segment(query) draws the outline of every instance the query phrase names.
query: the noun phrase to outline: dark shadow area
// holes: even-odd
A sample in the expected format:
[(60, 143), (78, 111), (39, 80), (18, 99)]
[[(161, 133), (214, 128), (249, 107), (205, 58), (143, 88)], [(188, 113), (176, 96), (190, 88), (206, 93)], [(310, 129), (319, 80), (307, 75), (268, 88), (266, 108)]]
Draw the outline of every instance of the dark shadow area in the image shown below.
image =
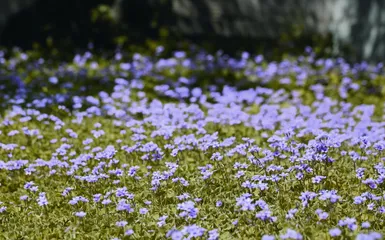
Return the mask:
[[(191, 42), (205, 47), (209, 50), (215, 51), (221, 49), (230, 54), (245, 50), (250, 51), (268, 52), (273, 53), (278, 51), (283, 52), (288, 50), (292, 53), (302, 52), (305, 46), (312, 45), (319, 37), (314, 35), (290, 36), (291, 28), (284, 30), (285, 38), (272, 37), (272, 34), (256, 37), (253, 32), (246, 30), (255, 19), (250, 18), (247, 6), (240, 5), (239, 1), (229, 1), (225, 5), (220, 1), (197, 0), (193, 1), (153, 0), (81, 0), (54, 1), (48, 0), (38, 0), (30, 6), (18, 12), (10, 17), (1, 35), (0, 44), (7, 47), (19, 46), (23, 49), (31, 49), (35, 42), (44, 47), (51, 44), (63, 52), (71, 52), (75, 49), (81, 49), (86, 50), (89, 42), (93, 42), (94, 49), (113, 50), (116, 46), (116, 38), (125, 37), (124, 44), (142, 44), (148, 39), (156, 40), (171, 46), (170, 48), (177, 48), (181, 42)], [(109, 19), (94, 19), (93, 11), (101, 5), (105, 5), (115, 10), (116, 17), (114, 22)], [(273, 15), (275, 5), (268, 2), (260, 10), (272, 9)], [(270, 16), (265, 22), (273, 22), (276, 26), (281, 20), (276, 20), (274, 16)], [(259, 25), (255, 28), (268, 29), (266, 25)], [(176, 1), (186, 5), (176, 5)]]
[(48, 38), (51, 38), (54, 44), (69, 48), (76, 47), (86, 47), (91, 40), (100, 47), (111, 47), (112, 43), (109, 37), (114, 34), (114, 29), (110, 26), (101, 22), (92, 22), (91, 17), (91, 10), (100, 4), (112, 4), (114, 0), (84, 0), (80, 1), (76, 0), (57, 1), (45, 0), (38, 0), (30, 6), (10, 16), (1, 35), (0, 45), (10, 47), (17, 46), (26, 49), (31, 49), (34, 43), (45, 44)]
[[(129, 45), (145, 45), (147, 39), (151, 39), (175, 49), (183, 42), (190, 42), (206, 47), (211, 51), (220, 49), (231, 54), (245, 50), (252, 52), (266, 53), (270, 56), (288, 52), (294, 54), (301, 53), (306, 45), (317, 46), (322, 56), (333, 56), (330, 50), (336, 40), (332, 33), (318, 33), (313, 27), (324, 23), (331, 16), (330, 1), (322, 0), (317, 4), (301, 0), (284, 1), (280, 0), (153, 0), (78, 0), (58, 1), (46, 0), (36, 0), (32, 4), (10, 16), (0, 36), (0, 46), (11, 47), (17, 46), (23, 49), (32, 49), (37, 42), (42, 48), (52, 45), (62, 52), (73, 52), (73, 50), (87, 50), (88, 42), (93, 42), (94, 50), (114, 50), (118, 44), (122, 47)], [(356, 3), (353, 16), (343, 15), (342, 20), (349, 23), (347, 27), (350, 33), (348, 44), (339, 44), (339, 54), (352, 61), (367, 59), (382, 60), (385, 49), (385, 24), (382, 11), (385, 7), (385, 2), (380, 0), (350, 0)], [(340, 11), (346, 11), (349, 6), (345, 4)]]
[(129, 40), (136, 42), (145, 40), (147, 38), (153, 39), (159, 37), (159, 28), (166, 25), (170, 30), (175, 23), (175, 19), (172, 10), (172, 5), (171, 1), (162, 1), (140, 0), (133, 0), (129, 1), (121, 0), (116, 2), (118, 18), (118, 27), (121, 34), (129, 37)]

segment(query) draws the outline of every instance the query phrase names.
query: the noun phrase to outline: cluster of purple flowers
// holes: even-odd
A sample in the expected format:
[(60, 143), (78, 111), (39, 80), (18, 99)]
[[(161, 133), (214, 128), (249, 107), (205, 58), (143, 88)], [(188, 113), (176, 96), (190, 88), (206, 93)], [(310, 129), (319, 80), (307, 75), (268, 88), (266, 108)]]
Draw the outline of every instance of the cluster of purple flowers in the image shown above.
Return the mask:
[[(57, 210), (85, 223), (99, 211), (116, 220), (109, 227), (120, 229), (121, 237), (159, 232), (171, 239), (205, 238), (214, 240), (231, 233), (235, 236), (251, 237), (250, 228), (269, 231), (261, 239), (309, 239), (307, 227), (333, 237), (354, 237), (361, 239), (379, 239), (385, 226), (381, 218), (385, 213), (383, 188), (385, 177), (384, 155), (385, 145), (385, 113), (379, 119), (373, 105), (349, 103), (349, 96), (366, 87), (355, 80), (364, 73), (369, 72), (372, 80), (381, 76), (383, 65), (371, 66), (364, 63), (352, 66), (342, 59), (319, 59), (310, 51), (294, 61), (266, 62), (261, 54), (254, 57), (245, 52), (239, 60), (218, 52), (215, 56), (201, 51), (192, 57), (182, 51), (175, 52), (171, 58), (150, 57), (135, 53), (131, 59), (118, 52), (108, 67), (96, 61), (91, 53), (76, 55), (72, 62), (60, 65), (54, 74), (50, 74), (46, 87), (68, 89), (59, 93), (33, 92), (37, 79), (26, 85), (17, 76), (11, 79), (19, 85), (15, 94), (4, 94), (6, 112), (0, 119), (0, 179), (7, 194), (1, 195), (0, 212), (14, 221), (24, 214), (16, 210), (22, 208), (33, 209), (37, 202), (38, 211)], [(110, 89), (91, 95), (85, 90), (89, 87), (85, 81), (80, 89), (75, 89), (76, 82), (65, 82), (71, 76), (87, 79), (90, 70), (107, 85), (111, 77), (115, 78)], [(244, 90), (223, 83), (223, 79), (212, 77), (215, 72), (231, 72), (251, 81), (258, 81), (261, 85)], [(7, 73), (15, 73), (17, 65), (28, 60), (24, 57), (5, 59), (1, 54), (0, 61), (5, 63), (0, 69)], [(321, 76), (333, 78), (336, 71), (341, 81), (334, 83), (339, 96), (332, 96), (330, 86), (313, 80)], [(203, 71), (213, 78), (211, 86), (197, 87), (198, 73)], [(34, 64), (43, 68), (45, 61), (37, 60)], [(162, 54), (162, 48), (158, 48), (155, 55)], [(177, 75), (183, 70), (187, 76)], [(280, 88), (273, 87), (276, 82)]]

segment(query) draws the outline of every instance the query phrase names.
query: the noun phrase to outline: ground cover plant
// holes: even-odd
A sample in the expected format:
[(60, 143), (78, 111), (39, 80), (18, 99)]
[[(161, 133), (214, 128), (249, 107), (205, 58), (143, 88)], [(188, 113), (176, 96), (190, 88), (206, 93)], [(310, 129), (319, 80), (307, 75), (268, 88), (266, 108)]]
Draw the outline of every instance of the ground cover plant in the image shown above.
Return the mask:
[(303, 239), (382, 239), (385, 227), (385, 155), (385, 117), (383, 109), (383, 65), (350, 64), (342, 59), (319, 59), (308, 47), (303, 55), (272, 62), (246, 52), (237, 58), (219, 52), (211, 54), (195, 48), (165, 56), (161, 45), (151, 54), (117, 52), (111, 56), (93, 55), (92, 51), (74, 55), (73, 61), (63, 62), (16, 50), (0, 54), (0, 91), (0, 234), (2, 239)]

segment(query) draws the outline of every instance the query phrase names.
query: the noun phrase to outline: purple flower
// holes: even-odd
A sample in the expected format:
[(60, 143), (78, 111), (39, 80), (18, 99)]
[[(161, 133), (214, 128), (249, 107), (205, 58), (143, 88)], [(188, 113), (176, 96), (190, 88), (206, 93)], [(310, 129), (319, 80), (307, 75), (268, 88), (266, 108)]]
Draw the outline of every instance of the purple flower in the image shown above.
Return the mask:
[(312, 178), (312, 182), (317, 184), (321, 182), (321, 181), (327, 177), (324, 176), (317, 176)]
[(180, 217), (187, 218), (196, 218), (199, 211), (196, 207), (195, 209), (195, 203), (191, 201), (187, 201), (177, 205), (177, 209), (182, 211), (179, 215)]
[(20, 195), (20, 200), (25, 201), (29, 198), (27, 195), (22, 195), (21, 197)]
[(101, 152), (98, 152), (95, 158), (99, 160), (104, 159), (112, 159), (112, 158), (116, 153), (117, 152), (114, 147), (115, 146), (110, 145), (108, 146), (107, 146), (105, 150)]
[(342, 232), (341, 231), (339, 228), (334, 228), (329, 230), (329, 234), (331, 237), (335, 237), (340, 236)]
[(286, 219), (290, 219), (294, 218), (295, 213), (299, 212), (298, 211), (298, 209), (294, 208), (295, 209), (290, 209), (286, 215)]
[(80, 218), (82, 218), (86, 216), (86, 213), (82, 211), (78, 212), (75, 212), (74, 215)]
[(382, 234), (380, 233), (374, 232), (370, 232), (369, 235), (370, 236), (374, 239), (382, 239)]
[(173, 240), (182, 240), (185, 234), (180, 231), (176, 230), (177, 229), (173, 229), (169, 231), (168, 231), (166, 235), (167, 238), (171, 238)]
[(165, 215), (160, 217), (159, 218), (157, 223), (158, 227), (161, 227), (165, 225), (166, 224), (166, 220), (168, 217), (169, 216)]
[(255, 204), (252, 203), (253, 201), (249, 196), (248, 194), (243, 194), (242, 196), (236, 199), (236, 206), (240, 206), (242, 211), (251, 211), (255, 210)]
[(361, 225), (362, 228), (370, 228), (370, 226), (371, 226), (369, 222), (363, 222)]
[(113, 202), (109, 199), (104, 199), (102, 202), (103, 205), (107, 205)]
[(102, 194), (96, 194), (94, 195), (93, 196), (93, 201), (95, 202), (99, 202), (101, 200)]
[(116, 189), (116, 197), (120, 198), (124, 197), (129, 196), (129, 192), (127, 191), (127, 187), (122, 187), (124, 188), (120, 188)]
[(208, 240), (218, 240), (219, 238), (219, 234), (217, 229), (212, 229), (214, 230), (211, 230), (208, 232), (209, 236), (207, 239)]
[(335, 203), (336, 202), (340, 199), (341, 199), (341, 197), (337, 195), (337, 191), (335, 190), (321, 190), (320, 193), (319, 199), (322, 200), (327, 200), (329, 199), (331, 203)]
[(255, 57), (254, 60), (257, 64), (261, 63), (263, 61), (264, 57), (261, 55), (259, 55)]
[(164, 50), (164, 47), (162, 46), (157, 46), (156, 49), (156, 53), (157, 55), (161, 54)]
[(44, 206), (48, 205), (48, 201), (46, 197), (46, 193), (45, 192), (41, 192), (43, 193), (40, 193), (37, 201), (39, 206)]
[(116, 208), (117, 211), (125, 211), (129, 213), (133, 212), (134, 210), (128, 202), (127, 204), (127, 200), (123, 199), (121, 199), (118, 203), (117, 207)]
[(263, 235), (261, 240), (273, 240), (276, 238), (272, 235)]
[(174, 57), (177, 58), (185, 58), (186, 57), (186, 53), (182, 51), (177, 51), (174, 53)]
[(320, 220), (324, 220), (328, 218), (329, 215), (326, 211), (325, 213), (322, 209), (318, 209), (315, 211), (318, 216)]
[(35, 186), (34, 185), (34, 182), (30, 181), (32, 182), (28, 182), (24, 185), (24, 189), (28, 190), (32, 188), (31, 187)]
[(49, 82), (53, 84), (57, 84), (58, 82), (58, 78), (54, 76), (49, 78)]
[(148, 213), (148, 209), (146, 208), (141, 208), (139, 211), (140, 214), (144, 214), (143, 215)]
[(377, 181), (371, 178), (369, 178), (364, 180), (361, 182), (367, 185), (372, 189), (376, 189), (377, 187)]
[(356, 196), (358, 197), (354, 197), (354, 204), (361, 204), (365, 202), (366, 200), (366, 198), (361, 196)]
[(356, 219), (355, 218), (351, 218), (347, 217), (341, 220), (339, 220), (338, 225), (342, 227), (344, 226), (348, 227), (351, 231), (354, 231), (357, 227), (356, 223)]
[(127, 236), (129, 236), (135, 233), (134, 232), (132, 229), (127, 229), (129, 230), (126, 230), (124, 235)]
[(203, 236), (206, 231), (206, 229), (205, 229), (194, 224), (195, 225), (186, 226), (183, 228), (181, 232), (182, 232), (184, 236), (186, 234), (188, 235), (188, 239), (194, 238), (198, 238)]
[(372, 232), (368, 234), (360, 233), (356, 236), (356, 240), (371, 240), (382, 239), (382, 235), (378, 233), (374, 232)]
[(272, 216), (272, 212), (270, 211), (271, 210), (265, 209), (261, 211), (256, 214), (256, 218), (258, 218), (264, 221), (267, 221), (268, 220), (272, 222), (274, 222), (278, 219), (276, 217)]
[(5, 206), (1, 206), (0, 209), (0, 213), (2, 213), (6, 211), (7, 209), (7, 207)]
[(183, 193), (183, 194), (176, 197), (180, 200), (184, 200), (190, 198), (190, 195), (187, 193)]
[(299, 240), (303, 239), (302, 235), (299, 233), (291, 229), (287, 229), (285, 234), (281, 235), (280, 234), (281, 239), (294, 239)]
[(114, 224), (118, 227), (123, 227), (127, 225), (129, 223), (126, 221), (118, 221)]

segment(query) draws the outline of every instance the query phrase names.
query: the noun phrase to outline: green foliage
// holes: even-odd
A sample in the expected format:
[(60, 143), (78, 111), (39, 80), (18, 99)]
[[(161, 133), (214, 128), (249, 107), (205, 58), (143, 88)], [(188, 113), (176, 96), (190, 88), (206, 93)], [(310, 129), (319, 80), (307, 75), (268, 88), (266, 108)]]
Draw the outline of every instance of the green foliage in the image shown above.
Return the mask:
[[(382, 153), (353, 165), (349, 156), (341, 156), (341, 151), (361, 151), (359, 146), (344, 145), (330, 150), (329, 156), (336, 159), (335, 163), (313, 162), (314, 171), (307, 174), (301, 181), (297, 181), (294, 171), (278, 184), (271, 184), (267, 190), (247, 190), (239, 184), (234, 163), (239, 162), (245, 163), (252, 154), (225, 156), (222, 161), (209, 160), (217, 149), (183, 151), (173, 159), (169, 150), (165, 150), (165, 158), (162, 162), (142, 160), (139, 153), (128, 153), (120, 149), (114, 158), (120, 161), (116, 164), (112, 163), (106, 167), (106, 173), (124, 165), (139, 166), (138, 174), (141, 181), (125, 174), (121, 176), (112, 175), (95, 183), (80, 181), (67, 174), (68, 169), (58, 168), (53, 175), (49, 166), (38, 168), (38, 172), (28, 175), (23, 170), (7, 171), (0, 169), (0, 201), (7, 204), (7, 211), (0, 214), (0, 235), (5, 239), (105, 239), (115, 237), (126, 239), (164, 239), (167, 231), (173, 227), (180, 228), (187, 222), (178, 216), (179, 212), (175, 206), (180, 202), (176, 197), (186, 192), (205, 200), (197, 203), (200, 218), (187, 223), (194, 223), (207, 229), (220, 228), (221, 239), (259, 239), (265, 234), (283, 235), (285, 228), (298, 229), (306, 239), (331, 239), (327, 232), (345, 216), (356, 217), (358, 222), (371, 221), (372, 229), (383, 232), (385, 228), (383, 217), (352, 203), (351, 197), (369, 189), (358, 181), (354, 174), (356, 167), (370, 168), (381, 161)], [(0, 159), (6, 162), (10, 159), (27, 159), (30, 163), (38, 159), (50, 160), (62, 143), (60, 139), (68, 134), (65, 129), (74, 129), (79, 136), (68, 140), (77, 156), (85, 149), (83, 141), (90, 137), (96, 123), (100, 123), (105, 133), (103, 137), (95, 139), (91, 146), (104, 148), (121, 140), (118, 146), (132, 146), (136, 143), (130, 137), (135, 133), (131, 127), (117, 126), (111, 116), (85, 116), (80, 125), (77, 121), (70, 102), (65, 102), (67, 109), (59, 108), (57, 103), (41, 110), (60, 118), (65, 127), (56, 129), (53, 123), (46, 124), (34, 117), (26, 122), (19, 122), (21, 116), (10, 117), (16, 123), (11, 126), (0, 125), (2, 143), (11, 143), (26, 147), (25, 151), (18, 148), (11, 150), (0, 148)], [(111, 92), (117, 75), (103, 75), (102, 70), (108, 68), (117, 74), (120, 64), (131, 60), (133, 54), (139, 52), (144, 56), (153, 57), (158, 43), (154, 41), (147, 41), (145, 47), (139, 48), (132, 45), (129, 52), (124, 52), (122, 60), (114, 60), (112, 55), (95, 54), (82, 66), (70, 61), (66, 66), (74, 74), (61, 77), (60, 81), (73, 83), (73, 88), (69, 91), (46, 80), (55, 74), (62, 63), (54, 58), (37, 68), (29, 68), (28, 62), (41, 58), (38, 51), (28, 52), (29, 60), (23, 60), (21, 51), (13, 51), (1, 69), (4, 75), (10, 75), (15, 71), (23, 77), (23, 82), (30, 90), (27, 100), (31, 101), (37, 96), (51, 96), (59, 93), (72, 95), (95, 96), (101, 91)], [(317, 100), (309, 87), (319, 82), (317, 76), (308, 77), (303, 87), (292, 84), (284, 85), (280, 83), (281, 77), (276, 75), (269, 83), (247, 73), (259, 66), (267, 69), (270, 62), (264, 61), (259, 65), (249, 59), (247, 68), (238, 70), (224, 67), (210, 72), (201, 68), (187, 69), (180, 64), (173, 69), (151, 69), (151, 74), (141, 77), (145, 84), (144, 91), (149, 100), (158, 99), (165, 103), (177, 103), (181, 101), (159, 96), (153, 87), (167, 81), (176, 82), (179, 77), (197, 77), (196, 85), (204, 89), (204, 94), (209, 95), (208, 86), (215, 84), (221, 89), (225, 84), (245, 88), (260, 86), (276, 90), (283, 89), (284, 95), (296, 90), (305, 104), (310, 105)], [(353, 82), (361, 85), (357, 92), (349, 92), (347, 99), (342, 99), (338, 92), (344, 74), (334, 69), (321, 74), (326, 79), (325, 94), (335, 100), (350, 102), (354, 106), (365, 104), (376, 104), (376, 118), (383, 116), (384, 76), (379, 76), (372, 80), (366, 72), (357, 79), (352, 74)], [(227, 125), (211, 122), (204, 127), (210, 134), (218, 132), (221, 140), (234, 136), (240, 142), (242, 137), (249, 136), (263, 149), (272, 149), (262, 134), (272, 135), (274, 131), (257, 129), (239, 124)], [(256, 219), (253, 212), (240, 212), (235, 206), (235, 199), (245, 192), (250, 192), (256, 199), (260, 198), (268, 202), (278, 219), (277, 223), (266, 222)], [(93, 194), (103, 194), (125, 186), (135, 195), (133, 201), (136, 210), (132, 213), (117, 211), (115, 205), (103, 205), (92, 202)], [(294, 221), (284, 220), (288, 209), (301, 206), (299, 194), (305, 191), (317, 192), (322, 189), (336, 189), (344, 200), (334, 204), (324, 201), (316, 201), (307, 208), (299, 210)], [(157, 192), (150, 190), (152, 182), (151, 176), (154, 172), (168, 170), (163, 162), (177, 162), (179, 167), (175, 175), (188, 179), (190, 186), (183, 186), (165, 180)], [(159, 136), (149, 138), (154, 126), (146, 122), (142, 124), (146, 136), (159, 146), (171, 145), (176, 137), (184, 136), (195, 133), (190, 129), (179, 129), (170, 140)], [(40, 192), (46, 192), (49, 203), (47, 207), (41, 207), (35, 202), (39, 195), (23, 188), (24, 183), (32, 181), (38, 186)], [(38, 129), (44, 138), (19, 134), (14, 137), (7, 134), (12, 130), (23, 132), (23, 127)], [(258, 114), (263, 103), (274, 105), (273, 99), (267, 97), (261, 104), (252, 103), (244, 110), (249, 114)], [(211, 163), (215, 170), (211, 179), (203, 180), (197, 168)], [(244, 179), (266, 174), (266, 169), (252, 165), (245, 172)], [(83, 167), (74, 170), (74, 175), (81, 175), (94, 168), (100, 161), (93, 158)], [(314, 211), (319, 208), (331, 213), (327, 220), (320, 222)], [(74, 205), (67, 204), (75, 196), (85, 196), (91, 202)], [(313, 137), (310, 133), (300, 137), (293, 137), (293, 142), (308, 143)], [(288, 168), (293, 164), (275, 157), (270, 163)], [(351, 239), (360, 231), (367, 231), (359, 227), (355, 232), (343, 231), (343, 239)], [(137, 209), (145, 207), (144, 200), (152, 201), (148, 214), (139, 214)], [(139, 100), (137, 89), (132, 89), (128, 105)], [(315, 175), (328, 176), (320, 185), (313, 184), (312, 179)], [(158, 218), (163, 215), (169, 216), (164, 227), (157, 227)], [(384, 185), (371, 191), (380, 197), (384, 194)], [(123, 228), (115, 227), (115, 221), (127, 220), (128, 225)], [(157, 58), (167, 58), (173, 47), (165, 46), (165, 52)], [(88, 214), (83, 218), (73, 216), (76, 211), (83, 211)], [(69, 186), (74, 189), (66, 196), (61, 196), (62, 191)], [(281, 102), (279, 106), (281, 110), (289, 108), (291, 103)], [(126, 229), (134, 229), (134, 234), (130, 237), (123, 235)], [(219, 151), (223, 156), (231, 147), (222, 147)], [(132, 113), (132, 118), (142, 120), (145, 116)], [(110, 198), (115, 204), (120, 200), (113, 193)], [(135, 77), (130, 73), (122, 71), (129, 80)], [(375, 177), (375, 171), (371, 169), (366, 177)], [(26, 202), (19, 199), (24, 195), (30, 196)], [(218, 200), (223, 202), (223, 207), (215, 207)], [(190, 50), (187, 56), (195, 56), (194, 50)], [(95, 62), (99, 65), (95, 70), (91, 66)], [(230, 223), (237, 218), (238, 226)], [(254, 157), (261, 158), (262, 153), (256, 153)], [(128, 130), (123, 137), (120, 130)], [(311, 63), (308, 68), (317, 69)], [(163, 76), (163, 81), (154, 76)], [(13, 70), (9, 67), (16, 62)], [(216, 79), (224, 79), (219, 84)], [(115, 185), (112, 180), (120, 180)], [(199, 66), (205, 65), (197, 60)], [(53, 138), (58, 141), (50, 143)], [(286, 61), (297, 61), (290, 58)]]

